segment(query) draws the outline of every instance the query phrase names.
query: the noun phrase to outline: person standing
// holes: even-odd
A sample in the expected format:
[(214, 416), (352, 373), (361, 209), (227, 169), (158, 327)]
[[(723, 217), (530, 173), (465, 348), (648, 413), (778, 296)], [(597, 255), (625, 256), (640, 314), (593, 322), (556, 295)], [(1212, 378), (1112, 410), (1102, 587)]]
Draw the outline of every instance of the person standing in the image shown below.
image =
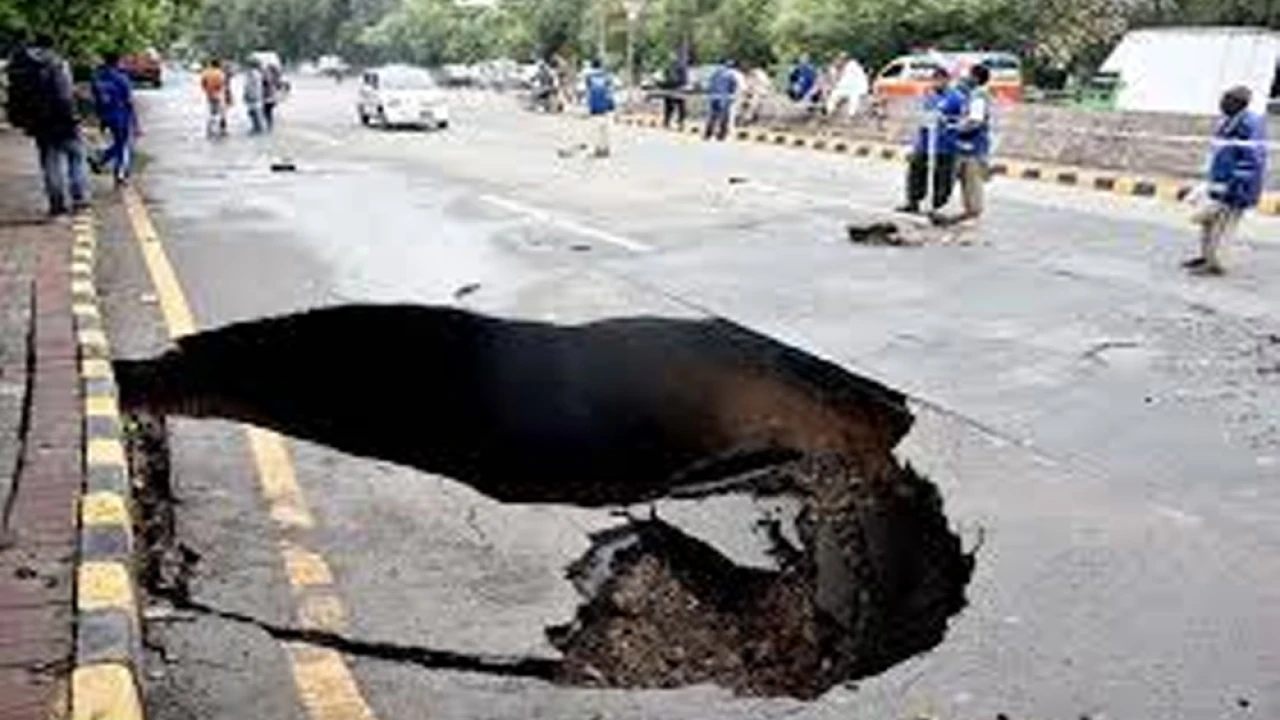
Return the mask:
[(991, 136), (991, 125), (993, 100), (987, 87), (990, 79), (990, 68), (980, 63), (974, 65), (966, 77), (961, 82), (960, 91), (964, 98), (964, 111), (957, 130), (958, 175), (961, 186), (964, 211), (955, 221), (960, 221), (979, 218), (985, 210), (985, 185), (989, 176), (988, 167), (992, 141)]
[(808, 105), (813, 102), (818, 82), (818, 71), (808, 55), (804, 54), (791, 72), (788, 79), (788, 95), (792, 101)]
[(610, 134), (611, 117), (615, 107), (613, 92), (613, 82), (607, 71), (603, 69), (599, 58), (592, 60), (584, 81), (588, 109), (595, 131), (593, 155), (598, 158), (608, 157), (611, 153)]
[(663, 128), (670, 128), (674, 118), (678, 128), (683, 131), (687, 115), (687, 102), (685, 96), (688, 85), (688, 68), (682, 52), (677, 52), (665, 71), (661, 88), (663, 92)]
[(228, 81), (219, 59), (213, 57), (202, 72), (200, 78), (201, 87), (207, 101), (208, 119), (206, 131), (208, 137), (225, 137), (227, 133), (227, 109), (231, 100), (231, 94), (227, 91)]
[(246, 110), (250, 123), (250, 134), (254, 135), (263, 133), (266, 128), (266, 124), (264, 108), (265, 80), (259, 62), (255, 59), (251, 59), (246, 70), (243, 74), (242, 98), (246, 106)]
[(284, 82), (281, 69), (276, 64), (267, 64), (262, 68), (263, 84), (263, 122), (265, 130), (269, 132), (274, 129), (275, 111), (284, 89)]
[(732, 59), (715, 67), (708, 82), (708, 99), (709, 109), (708, 118), (704, 133), (704, 139), (725, 140), (728, 133), (731, 114), (738, 90), (738, 77)]
[(104, 55), (103, 62), (94, 72), (92, 83), (92, 92), (95, 110), (101, 125), (110, 135), (111, 143), (101, 155), (101, 164), (110, 165), (116, 185), (123, 185), (128, 181), (131, 169), (132, 145), (138, 126), (133, 100), (131, 83), (126, 75), (119, 67), (120, 53), (111, 52)]
[(88, 173), (84, 145), (80, 133), (69, 66), (53, 49), (52, 37), (40, 33), (30, 45), (14, 54), (7, 68), (8, 90), (7, 114), (11, 123), (33, 138), (38, 152), (51, 217), (62, 216), (88, 207), (90, 196)]
[(923, 100), (924, 121), (918, 131), (908, 167), (906, 203), (897, 210), (901, 212), (920, 213), (920, 203), (931, 194), (930, 214), (934, 215), (947, 204), (953, 190), (956, 168), (956, 140), (957, 125), (964, 111), (964, 99), (960, 92), (950, 86), (949, 74), (943, 67), (935, 69), (933, 85)]
[(1252, 100), (1252, 93), (1247, 87), (1239, 86), (1225, 91), (1220, 102), (1221, 115), (1214, 132), (1209, 170), (1208, 203), (1192, 218), (1201, 228), (1201, 255), (1183, 263), (1184, 267), (1198, 275), (1220, 275), (1226, 272), (1221, 260), (1221, 246), (1233, 235), (1246, 211), (1256, 206), (1261, 198), (1267, 164), (1264, 120), (1248, 109)]

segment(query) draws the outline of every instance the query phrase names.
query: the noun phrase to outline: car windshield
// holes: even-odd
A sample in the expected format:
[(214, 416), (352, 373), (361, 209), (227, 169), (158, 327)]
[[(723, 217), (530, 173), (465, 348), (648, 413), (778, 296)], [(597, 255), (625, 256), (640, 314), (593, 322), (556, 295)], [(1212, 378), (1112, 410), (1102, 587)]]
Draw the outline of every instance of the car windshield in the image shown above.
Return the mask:
[(394, 90), (417, 90), (434, 89), (436, 84), (433, 78), (425, 71), (409, 69), (399, 69), (392, 71), (386, 71), (380, 74), (380, 86), (385, 89)]

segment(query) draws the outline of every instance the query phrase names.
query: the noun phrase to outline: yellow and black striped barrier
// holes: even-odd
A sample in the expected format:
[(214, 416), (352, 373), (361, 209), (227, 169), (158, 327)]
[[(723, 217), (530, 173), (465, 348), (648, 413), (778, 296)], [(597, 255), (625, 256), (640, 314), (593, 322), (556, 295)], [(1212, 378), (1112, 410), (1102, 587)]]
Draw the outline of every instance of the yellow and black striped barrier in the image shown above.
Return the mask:
[[(996, 176), (1075, 187), (1121, 195), (1153, 198), (1173, 202), (1182, 201), (1191, 193), (1196, 183), (1190, 180), (1162, 177), (1151, 178), (1122, 175), (1114, 172), (996, 158), (991, 162), (991, 173)], [(906, 163), (911, 153), (910, 148), (896, 145), (766, 129), (739, 128), (731, 136), (739, 141), (848, 154), (854, 157)], [(662, 121), (649, 115), (621, 115), (621, 122), (630, 126), (663, 129)], [(1264, 195), (1257, 209), (1260, 214), (1280, 215), (1280, 192), (1271, 192)], [(686, 128), (692, 135), (701, 132), (695, 123)]]
[(83, 473), (84, 483), (79, 510), (78, 553), (75, 586), (76, 638), (71, 690), (71, 720), (140, 720), (144, 714), (139, 676), (142, 652), (140, 614), (135, 570), (131, 488), (116, 389), (94, 276), (96, 237), (91, 215), (76, 219), (71, 261), (72, 303), (78, 345), (84, 421)]

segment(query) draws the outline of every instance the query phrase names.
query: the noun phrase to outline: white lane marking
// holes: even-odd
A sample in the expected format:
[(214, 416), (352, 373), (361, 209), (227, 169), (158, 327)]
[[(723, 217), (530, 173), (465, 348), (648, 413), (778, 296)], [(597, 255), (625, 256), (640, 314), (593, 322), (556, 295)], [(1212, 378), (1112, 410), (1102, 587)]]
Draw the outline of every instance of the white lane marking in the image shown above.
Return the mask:
[(1152, 506), (1156, 514), (1170, 520), (1176, 524), (1183, 527), (1197, 527), (1203, 524), (1203, 519), (1198, 516), (1173, 507), (1157, 504)]
[(638, 253), (645, 253), (654, 250), (652, 246), (618, 235), (582, 224), (574, 220), (556, 215), (550, 212), (512, 200), (498, 196), (488, 194), (480, 196), (481, 201), (488, 203), (545, 224), (556, 226), (576, 234), (592, 238)]

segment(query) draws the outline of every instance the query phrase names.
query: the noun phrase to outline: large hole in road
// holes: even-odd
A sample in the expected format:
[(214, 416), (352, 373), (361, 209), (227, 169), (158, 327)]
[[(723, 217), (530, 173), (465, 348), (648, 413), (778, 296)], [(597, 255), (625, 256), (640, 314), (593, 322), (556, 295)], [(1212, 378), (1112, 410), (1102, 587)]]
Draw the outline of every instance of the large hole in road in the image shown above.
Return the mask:
[[(155, 358), (115, 362), (123, 406), (132, 413), (218, 417), (248, 422), (357, 454), (393, 461), (456, 479), (501, 502), (617, 507), (675, 497), (707, 498), (733, 492), (789, 499), (798, 510), (787, 519), (759, 518), (773, 562), (768, 567), (740, 564), (695, 531), (659, 519), (633, 520), (592, 537), (590, 550), (567, 570), (584, 599), (572, 621), (546, 632), (563, 657), (544, 676), (568, 684), (613, 687), (670, 687), (712, 681), (746, 694), (815, 697), (837, 684), (875, 674), (942, 641), (950, 618), (962, 609), (974, 562), (947, 523), (938, 489), (895, 456), (894, 449), (913, 424), (903, 394), (725, 320), (628, 318), (568, 326), (488, 317), (449, 307), (352, 305), (237, 324), (182, 338), (175, 348)], [(417, 658), (409, 649), (368, 646), (335, 636), (326, 643), (350, 652)]]

